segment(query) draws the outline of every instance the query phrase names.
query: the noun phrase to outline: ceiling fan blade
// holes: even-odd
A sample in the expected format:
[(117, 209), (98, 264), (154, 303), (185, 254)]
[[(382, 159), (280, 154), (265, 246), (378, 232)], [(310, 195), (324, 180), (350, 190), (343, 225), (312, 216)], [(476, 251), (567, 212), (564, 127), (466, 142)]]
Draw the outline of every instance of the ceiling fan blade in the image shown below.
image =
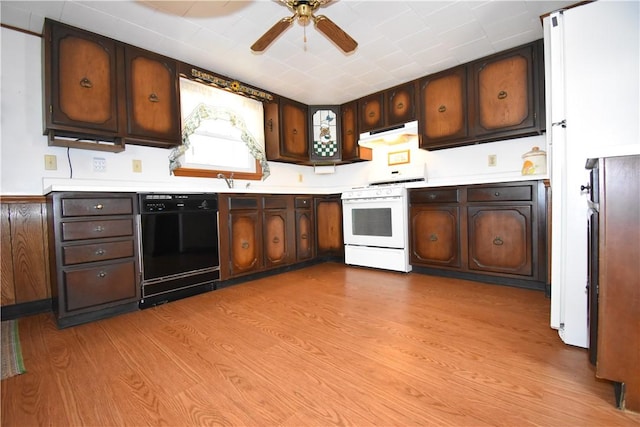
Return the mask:
[(274, 25), (262, 36), (251, 46), (251, 50), (255, 52), (260, 52), (267, 48), (270, 44), (292, 24), (294, 17), (288, 17), (280, 20)]
[(324, 15), (319, 15), (314, 17), (314, 21), (317, 29), (323, 33), (341, 49), (346, 53), (352, 52), (358, 45), (358, 43), (332, 21)]

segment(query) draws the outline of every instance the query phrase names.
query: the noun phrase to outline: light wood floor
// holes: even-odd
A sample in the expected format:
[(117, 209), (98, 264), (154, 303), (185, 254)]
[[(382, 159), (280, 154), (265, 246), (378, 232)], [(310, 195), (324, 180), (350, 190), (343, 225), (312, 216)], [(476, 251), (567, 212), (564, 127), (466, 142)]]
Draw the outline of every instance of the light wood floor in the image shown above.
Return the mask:
[(59, 331), (49, 313), (20, 319), (19, 329), (27, 373), (1, 382), (2, 426), (79, 426), (282, 425), (286, 426), (327, 425), (384, 426), (443, 425), (473, 426), (488, 425), (524, 426), (529, 425), (579, 426), (640, 425), (640, 415), (615, 410), (612, 385), (595, 379), (586, 350), (565, 345), (548, 325), (550, 301), (541, 292), (422, 275), (378, 271), (329, 263), (230, 287), (149, 309)]

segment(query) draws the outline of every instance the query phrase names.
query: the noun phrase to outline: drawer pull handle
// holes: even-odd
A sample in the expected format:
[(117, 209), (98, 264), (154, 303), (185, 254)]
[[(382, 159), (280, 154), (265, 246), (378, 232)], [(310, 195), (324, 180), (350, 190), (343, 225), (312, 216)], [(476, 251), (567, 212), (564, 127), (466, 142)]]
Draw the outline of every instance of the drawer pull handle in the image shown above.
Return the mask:
[(435, 200), (437, 196), (437, 195), (433, 193), (430, 193), (428, 197), (430, 198), (428, 199)]
[(500, 192), (495, 191), (497, 192), (494, 193), (494, 196), (499, 197), (500, 196)]
[(94, 209), (98, 210), (102, 210), (104, 207), (104, 205), (102, 204), (98, 204), (94, 206)]
[(434, 242), (438, 240), (438, 238), (436, 234), (434, 233), (433, 232), (430, 236), (430, 241)]
[(506, 91), (500, 91), (498, 94), (497, 98), (501, 100), (507, 98), (508, 95)]
[(98, 249), (97, 251), (96, 249), (95, 255), (101, 256), (105, 254), (107, 252), (103, 249)]
[(373, 118), (375, 116), (375, 112), (374, 111), (370, 111), (368, 114), (369, 119), (370, 118)]
[(159, 102), (159, 98), (157, 94), (155, 93), (151, 93), (148, 98), (150, 102), (155, 103)]
[(102, 226), (96, 226), (94, 229), (95, 232), (102, 232), (106, 229)]
[(497, 246), (502, 246), (504, 243), (501, 237), (497, 236), (493, 241), (493, 244)]
[(404, 109), (404, 104), (401, 102), (399, 102), (396, 106), (396, 108), (400, 110)]
[(306, 240), (308, 238), (307, 234), (302, 234), (301, 237), (302, 240)]
[(280, 242), (280, 239), (276, 236), (275, 236), (272, 241), (273, 241), (274, 244), (276, 244)]
[(249, 243), (247, 241), (243, 241), (241, 244), (242, 249), (248, 249), (249, 247)]
[(93, 86), (92, 82), (87, 78), (85, 77), (83, 77), (80, 81), (79, 83), (81, 87), (86, 88), (92, 88)]
[(104, 271), (100, 271), (97, 275), (98, 278), (105, 278), (107, 275), (108, 274)]
[(352, 129), (348, 129), (346, 133), (346, 134), (350, 136), (353, 135), (353, 131)]
[(446, 107), (445, 105), (441, 105), (440, 107), (439, 105), (438, 112), (442, 113), (446, 112)]

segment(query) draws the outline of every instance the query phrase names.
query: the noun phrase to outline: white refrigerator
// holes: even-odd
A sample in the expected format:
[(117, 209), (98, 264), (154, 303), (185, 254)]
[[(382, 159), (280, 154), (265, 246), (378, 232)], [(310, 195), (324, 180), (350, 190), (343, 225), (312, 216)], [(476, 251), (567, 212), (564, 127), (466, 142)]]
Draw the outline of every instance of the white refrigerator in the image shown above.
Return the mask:
[(555, 12), (544, 19), (546, 99), (547, 113), (547, 137), (552, 197), (551, 278), (551, 305), (550, 326), (557, 329), (561, 339), (567, 344), (587, 348), (589, 335), (587, 309), (587, 242), (588, 193), (580, 188), (589, 184), (589, 175), (585, 167), (586, 159), (637, 149), (640, 142), (640, 69), (639, 64), (640, 42), (640, 4), (635, 1), (598, 1), (562, 11)]

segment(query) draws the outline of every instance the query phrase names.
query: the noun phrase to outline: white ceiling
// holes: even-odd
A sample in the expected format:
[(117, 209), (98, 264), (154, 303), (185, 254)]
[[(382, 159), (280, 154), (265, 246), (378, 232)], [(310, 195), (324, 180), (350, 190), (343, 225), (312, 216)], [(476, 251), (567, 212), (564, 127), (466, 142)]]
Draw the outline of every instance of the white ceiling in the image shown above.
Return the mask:
[(189, 63), (242, 82), (310, 105), (339, 104), (445, 69), (538, 39), (543, 37), (540, 15), (568, 6), (576, 1), (382, 1), (336, 0), (315, 12), (328, 17), (356, 40), (360, 46), (350, 54), (345, 54), (311, 25), (304, 27), (296, 22), (261, 54), (253, 53), (249, 47), (278, 20), (291, 15), (290, 11), (276, 0), (232, 1), (3, 1), (1, 5), (0, 21), (4, 24), (39, 33), (46, 17), (97, 33)]

